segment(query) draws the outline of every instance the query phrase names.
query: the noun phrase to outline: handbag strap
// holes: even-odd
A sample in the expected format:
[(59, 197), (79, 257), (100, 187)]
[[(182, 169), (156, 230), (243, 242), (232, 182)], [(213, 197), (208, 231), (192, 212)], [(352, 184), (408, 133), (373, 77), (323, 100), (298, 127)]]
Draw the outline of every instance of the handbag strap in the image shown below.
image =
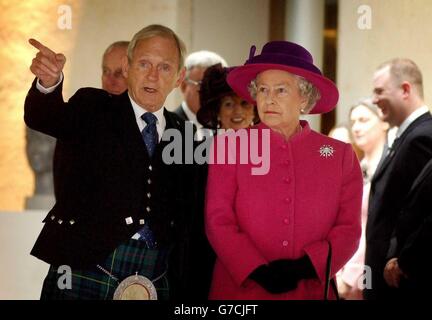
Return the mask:
[(328, 252), (326, 264), (325, 285), (324, 296), (324, 300), (328, 300), (328, 294), (330, 286), (331, 286), (336, 296), (336, 299), (339, 300), (339, 296), (336, 283), (334, 279), (335, 278), (331, 278), (331, 269), (332, 251), (332, 247), (330, 241), (327, 240), (328, 246)]

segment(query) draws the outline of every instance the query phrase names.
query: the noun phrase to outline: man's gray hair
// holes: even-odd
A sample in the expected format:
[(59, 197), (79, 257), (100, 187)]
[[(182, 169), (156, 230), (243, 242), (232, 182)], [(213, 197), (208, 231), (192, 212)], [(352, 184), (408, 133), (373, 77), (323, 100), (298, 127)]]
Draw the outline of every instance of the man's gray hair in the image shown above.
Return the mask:
[(127, 50), (128, 49), (129, 41), (116, 41), (108, 46), (104, 52), (103, 55), (102, 60), (102, 64), (105, 57), (105, 56), (115, 48), (123, 48)]
[[(312, 110), (316, 103), (321, 97), (319, 90), (310, 82), (303, 77), (290, 73), (296, 80), (297, 85), (299, 92), (302, 97), (307, 98), (307, 103), (306, 107), (302, 109), (301, 114), (308, 114)], [(256, 78), (252, 80), (248, 88), (250, 94), (253, 99), (256, 100), (257, 88), (256, 82)]]
[(228, 67), (228, 65), (224, 58), (214, 52), (205, 50), (200, 50), (202, 51), (197, 51), (192, 53), (188, 55), (185, 61), (186, 72), (187, 72), (186, 76), (188, 75), (189, 71), (195, 68), (203, 68), (205, 69), (211, 66), (215, 65), (219, 63), (224, 67)]
[(117, 48), (125, 48), (127, 51), (128, 46), (130, 42), (128, 41), (116, 41), (108, 46), (104, 52), (103, 56), (104, 56), (109, 53), (112, 49)]
[(184, 65), (184, 58), (186, 54), (186, 48), (184, 43), (177, 35), (174, 31), (167, 27), (160, 25), (154, 24), (146, 27), (136, 33), (130, 42), (128, 48), (128, 52), (127, 52), (129, 63), (131, 63), (133, 56), (134, 51), (139, 41), (151, 38), (157, 36), (166, 38), (174, 40), (178, 50), (179, 66), (178, 70), (182, 69)]

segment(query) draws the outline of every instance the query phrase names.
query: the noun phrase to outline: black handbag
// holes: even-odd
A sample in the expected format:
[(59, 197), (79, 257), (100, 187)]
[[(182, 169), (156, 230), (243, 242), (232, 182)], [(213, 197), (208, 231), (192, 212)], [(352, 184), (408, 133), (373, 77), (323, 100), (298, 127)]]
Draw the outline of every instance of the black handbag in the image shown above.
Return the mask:
[(326, 265), (325, 284), (324, 296), (324, 300), (328, 300), (328, 295), (329, 289), (331, 286), (336, 296), (336, 300), (340, 300), (338, 292), (336, 283), (334, 278), (331, 278), (331, 271), (332, 251), (332, 247), (330, 241), (327, 240), (328, 246), (328, 253)]

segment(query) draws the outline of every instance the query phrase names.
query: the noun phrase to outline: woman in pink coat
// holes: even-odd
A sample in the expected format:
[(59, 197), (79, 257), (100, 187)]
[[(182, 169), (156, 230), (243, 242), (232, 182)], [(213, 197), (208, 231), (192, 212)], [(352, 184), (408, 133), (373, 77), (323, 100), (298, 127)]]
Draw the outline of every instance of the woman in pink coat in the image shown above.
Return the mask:
[[(206, 234), (217, 255), (209, 299), (323, 299), (326, 279), (326, 264), (330, 243), (332, 248), (331, 277), (345, 264), (357, 249), (361, 232), (360, 215), (362, 191), (362, 177), (358, 161), (350, 145), (327, 137), (311, 130), (307, 122), (298, 120), (301, 114), (327, 112), (333, 109), (338, 99), (338, 90), (313, 64), (312, 57), (306, 49), (289, 41), (267, 42), (260, 55), (255, 56), (255, 47), (251, 47), (251, 54), (245, 65), (237, 68), (228, 74), (228, 82), (238, 95), (257, 105), (261, 123), (249, 129), (242, 129), (248, 138), (246, 146), (228, 144), (228, 149), (235, 152), (236, 158), (243, 161), (221, 161), (219, 145), (231, 135), (241, 135), (240, 131), (216, 137), (212, 156), (214, 163), (209, 165), (206, 199)], [(255, 142), (263, 158), (269, 160), (268, 169), (258, 173), (252, 152)], [(244, 151), (248, 153), (248, 161), (244, 162)], [(244, 139), (231, 139), (231, 143), (240, 140), (244, 144)], [(334, 298), (334, 292), (330, 291), (329, 298)]]

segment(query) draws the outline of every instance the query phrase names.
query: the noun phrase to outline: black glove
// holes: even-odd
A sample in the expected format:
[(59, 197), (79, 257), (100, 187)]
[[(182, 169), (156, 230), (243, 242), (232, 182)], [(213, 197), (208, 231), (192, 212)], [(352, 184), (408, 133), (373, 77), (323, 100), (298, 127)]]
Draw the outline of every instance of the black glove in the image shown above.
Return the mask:
[(292, 290), (297, 287), (297, 281), (289, 281), (289, 279), (284, 279), (284, 275), (279, 272), (276, 272), (266, 265), (261, 265), (252, 272), (249, 276), (249, 278), (255, 281), (262, 287), (267, 291), (273, 294), (278, 294), (287, 292)]
[(270, 262), (269, 267), (273, 272), (282, 275), (283, 278), (289, 283), (295, 282), (297, 284), (298, 280), (305, 279), (317, 278), (315, 270), (312, 263), (307, 255), (306, 255), (301, 258), (295, 260), (283, 259), (277, 260)]

